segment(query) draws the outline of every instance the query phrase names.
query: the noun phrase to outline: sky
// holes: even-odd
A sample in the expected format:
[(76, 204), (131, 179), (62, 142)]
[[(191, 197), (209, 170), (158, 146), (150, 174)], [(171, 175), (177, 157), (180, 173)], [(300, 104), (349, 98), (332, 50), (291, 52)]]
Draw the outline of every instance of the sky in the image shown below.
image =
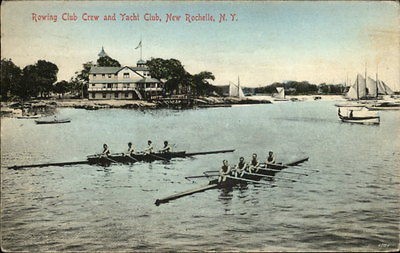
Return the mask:
[[(180, 60), (187, 71), (193, 74), (203, 71), (210, 71), (217, 77), (213, 83), (217, 85), (227, 85), (230, 81), (236, 82), (239, 75), (242, 86), (256, 87), (289, 80), (306, 81), (313, 83), (353, 83), (358, 72), (364, 75), (366, 69), (368, 75), (375, 78), (376, 74), (394, 90), (400, 91), (400, 8), (396, 1), (379, 2), (371, 1), (334, 1), (330, 2), (296, 1), (245, 1), (241, 2), (221, 1), (154, 1), (150, 2), (132, 1), (91, 1), (87, 2), (69, 1), (3, 1), (1, 5), (1, 58), (11, 58), (14, 63), (22, 68), (39, 60), (46, 60), (55, 63), (59, 67), (58, 80), (69, 80), (76, 71), (81, 71), (83, 62), (96, 61), (102, 45), (109, 56), (117, 60), (123, 65), (134, 66), (140, 57), (140, 49), (135, 49), (142, 39), (142, 52), (144, 61), (151, 58), (174, 58)], [(127, 16), (138, 15), (140, 20), (122, 20), (122, 13)], [(168, 14), (181, 17), (179, 21), (166, 22)], [(97, 21), (83, 20), (90, 16), (100, 16)], [(115, 20), (104, 20), (104, 15), (115, 15)], [(195, 21), (198, 15), (207, 17), (205, 21)], [(219, 23), (220, 17), (225, 13), (226, 20)], [(215, 21), (208, 21), (212, 15)]]

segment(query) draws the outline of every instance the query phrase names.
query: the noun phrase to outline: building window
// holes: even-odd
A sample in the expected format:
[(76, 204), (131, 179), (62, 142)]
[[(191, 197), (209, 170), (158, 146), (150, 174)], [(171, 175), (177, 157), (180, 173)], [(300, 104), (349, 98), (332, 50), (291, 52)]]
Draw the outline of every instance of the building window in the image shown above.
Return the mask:
[(106, 88), (106, 84), (103, 84), (103, 88)]
[(95, 98), (96, 97), (94, 92), (93, 94), (92, 92), (92, 98)]
[(108, 74), (108, 78), (111, 78), (113, 76), (110, 74)]
[(127, 93), (129, 92), (125, 93), (125, 98), (128, 98), (129, 97), (129, 93)]
[(118, 92), (117, 92), (114, 94), (115, 98), (118, 98)]
[(93, 83), (92, 86), (93, 87), (96, 85)]
[(129, 76), (129, 73), (124, 73), (123, 76), (123, 78), (129, 78), (130, 74)]
[(103, 93), (102, 96), (104, 98), (106, 98), (106, 93)]
[(105, 74), (102, 74), (103, 79), (105, 76)]
[(107, 84), (107, 88), (112, 88), (112, 84)]
[(96, 76), (96, 74), (93, 74), (94, 79)]
[(117, 77), (117, 74), (114, 74), (115, 77)]

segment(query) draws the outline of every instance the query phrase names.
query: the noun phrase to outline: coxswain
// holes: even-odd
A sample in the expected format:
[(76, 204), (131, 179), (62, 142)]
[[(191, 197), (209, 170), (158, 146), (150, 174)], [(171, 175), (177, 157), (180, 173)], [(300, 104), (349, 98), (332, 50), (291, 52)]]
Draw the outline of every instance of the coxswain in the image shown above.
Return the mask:
[(133, 155), (135, 152), (134, 148), (131, 142), (129, 142), (128, 145), (127, 155)]
[(219, 172), (220, 175), (218, 179), (218, 183), (224, 182), (226, 181), (226, 177), (228, 176), (230, 172), (230, 168), (228, 164), (228, 161), (227, 160), (223, 160), (223, 164)]
[(237, 177), (241, 177), (243, 176), (245, 171), (248, 166), (244, 161), (244, 157), (240, 157), (239, 160), (238, 164), (235, 167), (234, 176)]
[(150, 140), (148, 140), (148, 146), (144, 151), (144, 153), (148, 154), (153, 153), (153, 149), (154, 149), (152, 145), (152, 141)]
[(272, 151), (269, 151), (269, 152), (268, 156), (266, 160), (266, 164), (274, 164), (275, 162), (275, 157)]
[(250, 173), (253, 172), (257, 172), (259, 168), (259, 163), (257, 159), (257, 154), (253, 153), (251, 162), (250, 163), (249, 169), (248, 169)]
[(101, 155), (101, 156), (106, 157), (110, 155), (110, 151), (107, 145), (108, 144), (103, 144), (103, 151)]
[(171, 146), (168, 144), (168, 141), (164, 141), (164, 147), (159, 151), (162, 153), (170, 153), (172, 150)]

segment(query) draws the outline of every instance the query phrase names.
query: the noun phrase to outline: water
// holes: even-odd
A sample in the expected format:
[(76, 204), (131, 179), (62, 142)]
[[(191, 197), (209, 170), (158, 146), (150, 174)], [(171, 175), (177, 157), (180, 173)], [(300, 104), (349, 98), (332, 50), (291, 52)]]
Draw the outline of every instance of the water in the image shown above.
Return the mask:
[[(55, 125), (35, 125), (34, 121), (4, 118), (1, 125), (2, 225), (2, 248), (14, 251), (73, 251), (120, 250), (161, 251), (205, 250), (320, 251), (384, 251), (397, 249), (399, 244), (400, 136), (399, 132), (400, 112), (392, 111), (380, 112), (382, 123), (378, 126), (351, 125), (339, 122), (334, 102), (324, 101), (285, 103), (180, 111), (166, 110), (141, 111), (133, 110), (106, 110), (90, 111), (74, 109), (59, 109), (57, 117), (71, 117), (72, 123)], [(154, 203), (156, 199), (207, 184), (207, 179), (185, 180), (184, 176), (199, 175), (204, 171), (218, 169), (224, 158), (233, 163), (242, 155), (248, 160), (253, 152), (264, 159), (270, 149), (274, 151), (278, 161), (287, 162), (309, 155), (310, 160), (299, 167), (287, 169), (289, 171), (307, 173), (308, 177), (280, 172), (271, 185), (252, 185), (231, 191), (212, 190), (179, 199), (156, 207)], [(175, 160), (169, 163), (159, 162), (128, 165), (113, 165), (107, 168), (85, 165), (37, 168), (15, 171), (4, 168), (13, 165), (50, 162), (85, 160), (86, 155), (101, 152), (103, 142), (108, 144), (112, 152), (123, 152), (127, 147), (127, 142), (132, 141), (138, 150), (144, 150), (149, 138), (160, 148), (164, 139), (175, 145), (174, 149), (191, 152), (235, 148), (235, 153), (218, 154)], [(286, 181), (284, 177), (298, 180), (294, 182)]]

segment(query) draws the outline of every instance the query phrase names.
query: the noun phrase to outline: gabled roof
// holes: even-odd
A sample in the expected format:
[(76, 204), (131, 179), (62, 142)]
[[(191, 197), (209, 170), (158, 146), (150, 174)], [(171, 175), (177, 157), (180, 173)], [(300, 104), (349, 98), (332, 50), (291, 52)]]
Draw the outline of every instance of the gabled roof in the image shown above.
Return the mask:
[(157, 83), (161, 82), (157, 79), (153, 78), (149, 78), (145, 77), (146, 78), (143, 78), (136, 82), (139, 83)]
[(89, 72), (89, 73), (94, 74), (114, 74), (118, 72), (123, 67), (104, 67), (92, 66)]
[(119, 67), (106, 67), (92, 66), (89, 72), (89, 73), (94, 74), (115, 74), (119, 72), (121, 70), (125, 68), (128, 68), (132, 70), (133, 71), (147, 71), (149, 70), (148, 67), (144, 66), (136, 67), (127, 66)]

